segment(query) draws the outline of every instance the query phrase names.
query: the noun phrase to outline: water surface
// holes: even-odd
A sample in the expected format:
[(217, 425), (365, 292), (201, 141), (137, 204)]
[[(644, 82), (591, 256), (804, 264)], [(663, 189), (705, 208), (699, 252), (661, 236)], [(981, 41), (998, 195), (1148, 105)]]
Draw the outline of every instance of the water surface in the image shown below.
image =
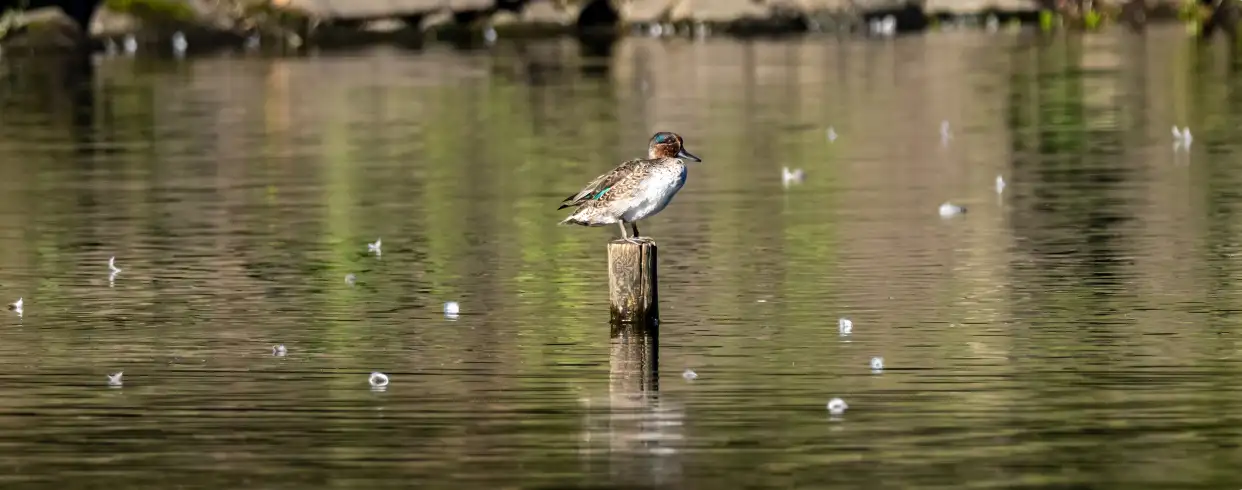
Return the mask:
[[(1237, 488), (1242, 451), (1239, 339), (1242, 265), (1239, 64), (1223, 45), (1199, 46), (1174, 27), (1045, 38), (1018, 33), (947, 32), (884, 41), (825, 37), (771, 41), (626, 39), (601, 58), (572, 41), (502, 42), (490, 48), (370, 48), (289, 58), (220, 54), (183, 59), (99, 58), (90, 77), (50, 64), (4, 60), (0, 73), (0, 300), (25, 299), (24, 315), (0, 314), (0, 482), (11, 488), (216, 488)], [(640, 226), (660, 243), (661, 312), (658, 383), (629, 372), (634, 351), (609, 340), (605, 244), (618, 230), (557, 226), (559, 201), (611, 165), (641, 155), (652, 132), (676, 130), (703, 160), (668, 210)], [(1170, 126), (1190, 126), (1197, 138), (1188, 152), (1173, 149)], [(967, 214), (942, 220), (936, 209), (946, 200), (968, 207)], [(805, 183), (782, 186), (784, 167), (806, 169)], [(371, 370), (392, 376), (386, 392), (369, 389)], [(833, 396), (851, 405), (841, 417), (824, 410)], [(444, 318), (445, 301), (459, 301), (461, 317)], [(124, 387), (109, 388), (105, 374), (122, 370)], [(852, 335), (839, 335), (838, 317), (854, 320)], [(368, 254), (366, 244), (381, 236), (383, 255)], [(125, 270), (109, 282), (108, 257)], [(883, 373), (868, 368), (872, 356), (884, 356)], [(953, 138), (942, 140), (940, 122), (949, 120)], [(997, 196), (996, 175), (1010, 184)]]

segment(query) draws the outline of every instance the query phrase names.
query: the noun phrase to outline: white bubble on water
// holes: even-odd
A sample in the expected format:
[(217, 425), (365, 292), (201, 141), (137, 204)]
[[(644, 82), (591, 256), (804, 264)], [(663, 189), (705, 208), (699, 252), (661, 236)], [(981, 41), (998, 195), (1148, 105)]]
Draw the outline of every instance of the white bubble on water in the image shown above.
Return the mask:
[(839, 398), (833, 398), (827, 403), (827, 408), (830, 413), (834, 415), (839, 415), (845, 412), (849, 408), (845, 401)]
[(955, 216), (966, 212), (966, 208), (947, 202), (941, 205), (938, 210), (940, 216), (945, 218)]

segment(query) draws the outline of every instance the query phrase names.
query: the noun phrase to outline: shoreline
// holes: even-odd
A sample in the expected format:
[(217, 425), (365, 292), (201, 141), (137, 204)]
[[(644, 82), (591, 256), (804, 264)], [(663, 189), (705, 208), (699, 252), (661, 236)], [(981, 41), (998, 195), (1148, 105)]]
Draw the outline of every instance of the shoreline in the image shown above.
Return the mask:
[[(550, 2), (535, 3), (517, 13), (496, 9), (459, 12), (444, 9), (400, 16), (390, 13), (350, 17), (308, 12), (293, 6), (275, 7), (271, 5), (228, 13), (173, 7), (118, 12), (106, 4), (96, 13), (85, 35), (75, 21), (54, 6), (14, 14), (11, 10), (0, 21), (0, 48), (7, 55), (64, 51), (179, 51), (173, 39), (180, 36), (193, 51), (236, 48), (288, 51), (313, 47), (325, 49), (383, 44), (418, 46), (431, 43), (489, 44), (499, 39), (541, 39), (577, 37), (589, 42), (632, 36), (667, 38), (732, 37), (736, 38), (801, 36), (811, 34), (839, 34), (887, 36), (947, 28), (1009, 29), (1033, 25), (1044, 31), (1072, 29), (1091, 30), (1118, 23), (1139, 29), (1149, 23), (1196, 19), (1203, 25), (1203, 11), (1171, 2), (1147, 3), (1103, 6), (1084, 15), (1034, 10), (1001, 10), (991, 5), (976, 11), (948, 11), (941, 5), (912, 6), (884, 1), (870, 4), (872, 8), (802, 9), (773, 9), (759, 12), (696, 17), (692, 11), (675, 20), (671, 15), (615, 17), (617, 12), (591, 13), (589, 5), (577, 11), (551, 11)], [(183, 0), (138, 0), (172, 4)]]

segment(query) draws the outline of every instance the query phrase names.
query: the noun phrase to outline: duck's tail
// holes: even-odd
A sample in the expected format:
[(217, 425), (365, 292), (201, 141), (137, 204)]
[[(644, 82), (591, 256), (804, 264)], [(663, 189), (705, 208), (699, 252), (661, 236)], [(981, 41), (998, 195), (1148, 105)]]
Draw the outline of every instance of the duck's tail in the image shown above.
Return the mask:
[(599, 219), (598, 213), (593, 211), (593, 209), (588, 207), (580, 207), (559, 223), (560, 225), (598, 226), (608, 224), (606, 220)]

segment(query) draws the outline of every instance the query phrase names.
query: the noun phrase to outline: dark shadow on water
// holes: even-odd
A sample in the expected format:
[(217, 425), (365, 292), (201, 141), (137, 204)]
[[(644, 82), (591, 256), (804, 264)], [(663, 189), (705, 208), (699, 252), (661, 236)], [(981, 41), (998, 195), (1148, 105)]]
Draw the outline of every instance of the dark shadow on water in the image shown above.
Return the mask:
[(578, 35), (579, 51), (583, 61), (580, 71), (582, 76), (589, 78), (606, 78), (610, 73), (610, 61), (614, 54), (614, 50), (619, 38), (615, 32), (599, 33), (593, 33), (583, 32)]
[(4, 112), (20, 111), (46, 114), (51, 119), (67, 123), (68, 130), (79, 144), (77, 148), (79, 152), (88, 151), (94, 130), (95, 106), (94, 80), (95, 68), (89, 53), (66, 53), (62, 54), (4, 58), (0, 69), (5, 75), (0, 81), (0, 109)]

